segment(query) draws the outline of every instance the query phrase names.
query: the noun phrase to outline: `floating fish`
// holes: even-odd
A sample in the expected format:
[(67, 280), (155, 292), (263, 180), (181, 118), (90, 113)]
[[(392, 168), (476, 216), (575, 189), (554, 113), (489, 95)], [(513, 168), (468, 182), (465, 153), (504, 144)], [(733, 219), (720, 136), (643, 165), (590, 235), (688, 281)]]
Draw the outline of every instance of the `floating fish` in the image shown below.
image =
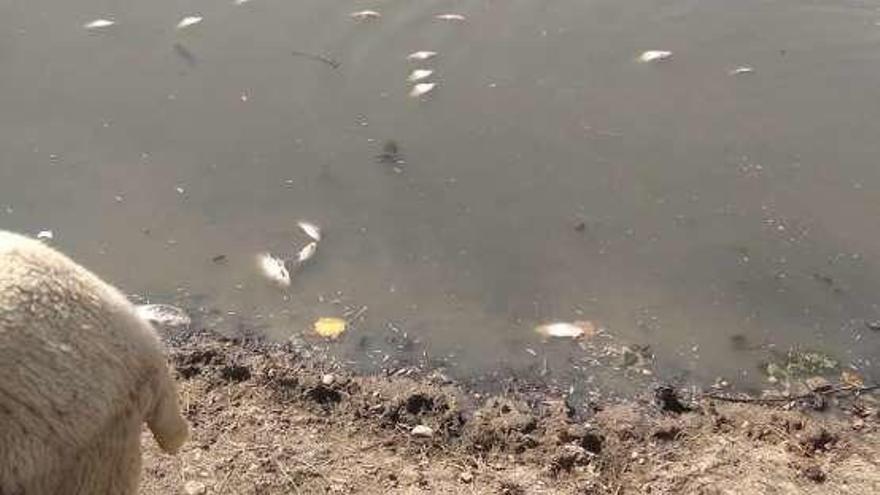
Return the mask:
[(291, 281), (289, 272), (285, 265), (285, 261), (268, 253), (259, 254), (257, 260), (260, 269), (264, 276), (270, 280), (282, 286), (286, 287), (290, 285)]
[(300, 250), (298, 254), (297, 259), (298, 263), (301, 264), (307, 261), (313, 257), (316, 253), (317, 249), (317, 242), (311, 242)]
[(376, 19), (381, 17), (381, 13), (371, 10), (364, 10), (362, 11), (354, 12), (350, 14), (350, 17), (359, 20)]
[(439, 14), (434, 17), (439, 20), (456, 21), (463, 21), (466, 19), (464, 15), (452, 13), (445, 14)]
[(433, 74), (434, 72), (433, 70), (423, 69), (416, 69), (411, 72), (407, 79), (410, 82), (416, 82), (425, 79)]
[(420, 83), (415, 85), (412, 89), (409, 94), (410, 97), (417, 98), (425, 95), (432, 91), (436, 87), (436, 83)]
[(740, 66), (728, 72), (731, 76), (732, 75), (750, 74), (755, 72), (755, 68), (748, 66)]
[(417, 51), (408, 55), (407, 59), (411, 61), (422, 61), (430, 59), (436, 56), (438, 52), (430, 51)]
[(42, 240), (46, 241), (51, 240), (54, 238), (54, 234), (52, 230), (41, 230), (36, 236), (36, 238)]
[(90, 30), (95, 29), (100, 29), (109, 27), (115, 25), (115, 21), (107, 19), (100, 18), (92, 21), (84, 25), (83, 27)]
[(314, 324), (314, 329), (317, 334), (323, 337), (334, 339), (345, 332), (347, 325), (345, 320), (339, 318), (329, 317), (321, 317)]
[(300, 221), (298, 224), (299, 228), (307, 235), (315, 241), (318, 242), (321, 240), (321, 229), (317, 225), (304, 221)]
[(672, 56), (672, 52), (663, 50), (649, 50), (642, 53), (638, 59), (642, 62), (653, 62), (666, 60)]
[(187, 16), (182, 19), (176, 26), (177, 29), (184, 29), (193, 26), (202, 22), (203, 18), (202, 16)]
[(583, 337), (591, 337), (595, 335), (596, 331), (595, 325), (591, 322), (587, 321), (577, 321), (573, 323), (561, 322), (550, 323), (538, 326), (534, 331), (546, 337), (567, 338), (575, 339)]
[(181, 309), (172, 305), (162, 304), (149, 304), (145, 305), (140, 305), (136, 307), (136, 313), (142, 318), (148, 321), (163, 325), (175, 327), (188, 326), (191, 324), (191, 318)]

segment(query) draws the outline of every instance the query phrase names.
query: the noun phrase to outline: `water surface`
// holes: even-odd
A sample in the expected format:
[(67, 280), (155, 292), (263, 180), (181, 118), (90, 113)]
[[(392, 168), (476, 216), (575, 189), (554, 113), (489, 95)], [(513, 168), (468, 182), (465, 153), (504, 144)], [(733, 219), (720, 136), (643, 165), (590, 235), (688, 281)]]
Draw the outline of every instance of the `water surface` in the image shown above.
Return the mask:
[[(878, 232), (880, 39), (878, 2), (529, 0), (401, 1), (253, 0), (242, 5), (208, 0), (142, 2), (3, 0), (0, 14), (0, 227), (29, 232), (52, 228), (57, 245), (132, 294), (213, 309), (211, 323), (224, 331), (256, 329), (281, 340), (304, 333), (318, 315), (364, 315), (334, 351), (369, 368), (394, 349), (444, 362), (455, 375), (471, 376), (500, 370), (535, 373), (563, 382), (617, 375), (600, 351), (566, 342), (543, 343), (532, 328), (543, 321), (589, 319), (604, 327), (609, 346), (648, 345), (656, 356), (655, 374), (707, 384), (719, 376), (748, 386), (764, 383), (757, 370), (767, 347), (819, 349), (874, 376), (871, 359), (880, 349), (880, 336), (864, 324), (878, 318), (880, 239)], [(264, 250), (291, 256), (308, 240), (295, 226), (300, 218), (319, 223), (326, 233), (317, 255), (285, 291), (266, 283), (255, 269), (254, 255)], [(423, 102), (408, 98), (410, 70), (431, 67), (437, 87)], [(639, 53), (652, 49), (672, 50), (673, 58), (658, 64), (637, 63)], [(398, 169), (376, 158), (392, 140), (404, 163)], [(348, 14), (366, 8), (381, 12), (381, 19), (358, 23)], [(198, 13), (205, 21), (182, 32), (174, 29), (181, 17)], [(416, 50), (438, 51), (435, 60), (413, 64), (405, 56)], [(82, 25), (102, 16), (118, 22), (108, 29), (88, 31)], [(466, 15), (465, 22), (442, 22), (432, 16), (449, 11)], [(755, 68), (753, 74), (729, 74), (742, 64)], [(735, 350), (737, 341), (762, 350)]]

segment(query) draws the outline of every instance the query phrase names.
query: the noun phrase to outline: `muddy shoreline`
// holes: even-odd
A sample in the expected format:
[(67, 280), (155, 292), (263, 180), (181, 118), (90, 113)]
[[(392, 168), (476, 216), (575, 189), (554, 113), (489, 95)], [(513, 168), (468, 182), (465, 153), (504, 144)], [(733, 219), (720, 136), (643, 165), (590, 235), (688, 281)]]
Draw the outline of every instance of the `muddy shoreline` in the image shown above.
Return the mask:
[(625, 403), (593, 404), (579, 408), (558, 394), (508, 380), (497, 395), (486, 395), (454, 382), (440, 372), (411, 368), (381, 376), (357, 374), (334, 360), (255, 338), (230, 339), (205, 331), (171, 335), (167, 340), (171, 360), (179, 375), (184, 406), (195, 431), (192, 440), (177, 458), (160, 454), (146, 435), (142, 494), (174, 493), (497, 493), (501, 494), (742, 493), (806, 493), (880, 493), (880, 403), (873, 393), (828, 395), (823, 405), (810, 400), (739, 403), (687, 396), (672, 388), (652, 389)]

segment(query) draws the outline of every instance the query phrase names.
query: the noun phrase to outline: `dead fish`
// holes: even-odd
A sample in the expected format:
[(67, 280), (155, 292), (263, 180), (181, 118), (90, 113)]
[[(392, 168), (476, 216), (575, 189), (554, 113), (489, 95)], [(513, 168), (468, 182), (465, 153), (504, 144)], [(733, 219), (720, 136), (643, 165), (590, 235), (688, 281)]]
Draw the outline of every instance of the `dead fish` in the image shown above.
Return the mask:
[(136, 307), (137, 314), (142, 318), (148, 321), (163, 325), (175, 327), (184, 326), (189, 326), (191, 323), (191, 318), (181, 309), (172, 305), (162, 304), (149, 304), (147, 305), (140, 305)]
[(179, 29), (184, 29), (193, 26), (202, 22), (203, 18), (202, 16), (195, 15), (191, 16), (187, 16), (181, 19), (175, 28)]
[(115, 21), (109, 19), (99, 18), (88, 23), (83, 26), (84, 28), (89, 30), (106, 28), (115, 25)]
[(321, 239), (321, 229), (317, 225), (304, 221), (300, 221), (298, 224), (299, 228), (308, 236), (318, 243)]
[(302, 264), (312, 258), (316, 253), (318, 244), (315, 242), (311, 242), (300, 250), (297, 257), (298, 263)]
[(755, 72), (755, 68), (748, 66), (740, 66), (728, 72), (731, 75), (735, 75), (750, 74)]
[(430, 51), (417, 51), (412, 53), (407, 56), (407, 60), (414, 61), (422, 61), (430, 59), (436, 56), (438, 52)]
[(666, 60), (672, 56), (672, 52), (663, 50), (650, 50), (643, 52), (639, 57), (640, 62), (653, 62)]
[(557, 322), (541, 325), (535, 328), (536, 332), (546, 337), (565, 338), (577, 339), (583, 337), (591, 337), (595, 335), (596, 331), (594, 324), (588, 321), (578, 321), (573, 323), (563, 322)]
[(452, 13), (448, 13), (444, 14), (439, 14), (434, 17), (439, 20), (456, 21), (463, 21), (466, 19), (464, 15)]
[(417, 82), (427, 78), (427, 77), (431, 76), (434, 72), (433, 70), (423, 69), (416, 69), (411, 72), (406, 81), (413, 82)]
[(414, 85), (409, 94), (409, 96), (413, 98), (417, 98), (425, 95), (435, 89), (436, 85), (435, 83), (421, 83)]
[(270, 280), (284, 287), (290, 286), (291, 281), (290, 274), (283, 260), (268, 253), (263, 253), (257, 256), (258, 265), (263, 275)]
[(350, 17), (359, 20), (377, 19), (381, 17), (381, 13), (371, 10), (364, 10), (362, 11), (354, 12), (350, 14)]

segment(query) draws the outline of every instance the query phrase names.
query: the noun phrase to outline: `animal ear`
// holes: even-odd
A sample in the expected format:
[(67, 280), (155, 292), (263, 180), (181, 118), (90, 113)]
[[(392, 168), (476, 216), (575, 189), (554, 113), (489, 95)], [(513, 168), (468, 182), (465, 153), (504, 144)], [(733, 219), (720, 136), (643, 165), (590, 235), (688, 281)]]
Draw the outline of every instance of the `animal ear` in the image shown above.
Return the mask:
[(155, 402), (151, 411), (147, 413), (146, 421), (155, 439), (164, 452), (175, 454), (189, 438), (189, 426), (180, 409), (176, 384), (166, 369), (160, 375), (155, 396)]

